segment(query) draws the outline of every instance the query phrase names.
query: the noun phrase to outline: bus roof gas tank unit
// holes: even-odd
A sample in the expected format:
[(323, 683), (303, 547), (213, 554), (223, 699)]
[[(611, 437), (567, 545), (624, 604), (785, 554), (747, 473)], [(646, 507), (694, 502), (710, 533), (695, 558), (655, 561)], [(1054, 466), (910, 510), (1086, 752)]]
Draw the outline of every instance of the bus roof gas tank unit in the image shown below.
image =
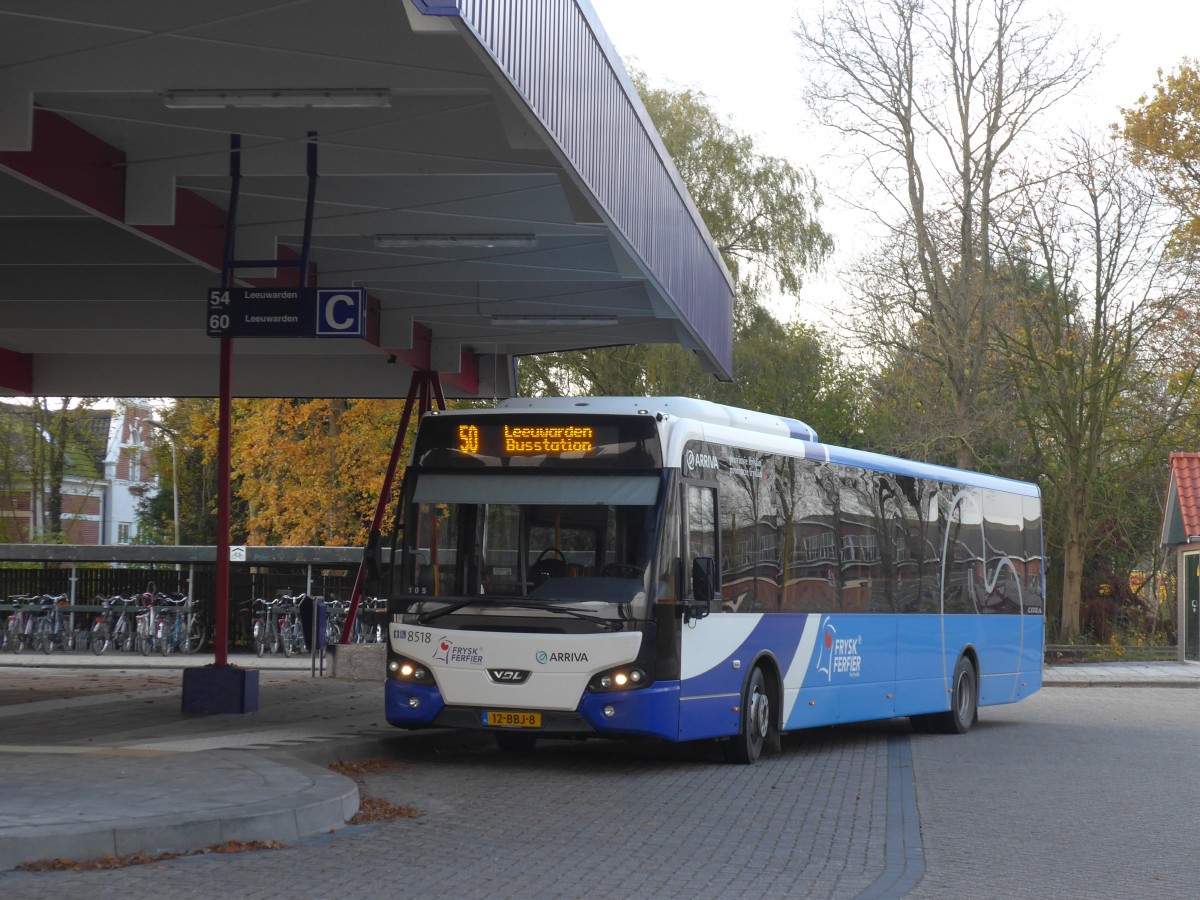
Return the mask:
[(685, 398), (514, 398), (489, 409), (431, 413), (422, 419), (403, 487), (391, 566), (382, 574), (389, 603), (387, 718), (395, 726), (488, 729), (505, 750), (530, 750), (540, 737), (653, 737), (674, 741), (715, 740), (731, 762), (753, 763), (785, 730), (907, 716), (916, 730), (961, 733), (972, 727), (980, 707), (1018, 701), (1041, 687), (1044, 573), (1039, 490), (1031, 484), (818, 443), (816, 432), (798, 420)]

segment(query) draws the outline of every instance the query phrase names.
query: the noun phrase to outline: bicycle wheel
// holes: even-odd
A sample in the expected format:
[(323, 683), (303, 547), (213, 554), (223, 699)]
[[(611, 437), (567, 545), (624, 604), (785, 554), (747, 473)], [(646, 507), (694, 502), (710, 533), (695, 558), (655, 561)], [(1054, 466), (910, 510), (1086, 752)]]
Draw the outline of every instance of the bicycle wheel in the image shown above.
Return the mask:
[(293, 653), (293, 630), (291, 625), (287, 625), (281, 630), (280, 639), (280, 645), (285, 658), (290, 658)]
[(51, 631), (51, 624), (49, 619), (43, 618), (38, 620), (35, 624), (33, 636), (33, 649), (40, 650), (45, 654), (49, 654), (53, 648), (53, 637)]
[(186, 654), (190, 654), (199, 650), (204, 643), (206, 635), (204, 627), (198, 618), (193, 617), (189, 624), (181, 646), (181, 651)]
[(110, 638), (110, 631), (107, 622), (98, 622), (93, 628), (91, 634), (89, 643), (93, 653), (98, 656), (104, 653), (109, 646)]
[(6, 649), (15, 653), (20, 652), (21, 634), (20, 620), (18, 616), (14, 614), (8, 621), (6, 629)]
[(133, 637), (129, 629), (129, 623), (124, 617), (118, 620), (113, 632), (112, 645), (113, 649), (123, 652), (129, 652), (133, 646)]

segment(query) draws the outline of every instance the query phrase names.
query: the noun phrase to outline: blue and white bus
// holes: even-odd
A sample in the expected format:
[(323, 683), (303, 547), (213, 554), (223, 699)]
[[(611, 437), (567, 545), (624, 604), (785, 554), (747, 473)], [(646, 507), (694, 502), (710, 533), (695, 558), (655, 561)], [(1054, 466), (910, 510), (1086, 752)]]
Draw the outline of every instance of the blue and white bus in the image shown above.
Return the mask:
[(673, 741), (719, 740), (729, 761), (751, 763), (785, 731), (825, 725), (908, 716), (916, 730), (965, 733), (983, 706), (1015, 702), (1040, 688), (1043, 650), (1043, 554), (1039, 490), (1030, 484), (826, 445), (800, 421), (684, 398), (549, 398), (504, 400), (493, 409), (429, 413), (422, 419), (405, 479), (390, 604), (386, 717), (393, 726), (491, 729), (502, 749), (529, 749), (539, 737), (649, 736)]

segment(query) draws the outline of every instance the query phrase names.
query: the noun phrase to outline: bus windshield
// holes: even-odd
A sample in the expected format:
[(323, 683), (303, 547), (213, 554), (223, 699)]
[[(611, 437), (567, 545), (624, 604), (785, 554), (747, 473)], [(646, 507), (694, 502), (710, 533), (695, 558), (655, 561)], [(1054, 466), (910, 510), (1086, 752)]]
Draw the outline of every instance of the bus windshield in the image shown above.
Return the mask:
[[(634, 618), (647, 618), (647, 571), (655, 541), (655, 511), (661, 476), (649, 473), (638, 476), (533, 474), (524, 477), (491, 473), (418, 474), (407, 509), (400, 588), (410, 610), (420, 601), (443, 600), (450, 604), (476, 597), (521, 600), (513, 607), (524, 609), (568, 603), (577, 608), (602, 614)], [(421, 601), (422, 612), (435, 608)]]

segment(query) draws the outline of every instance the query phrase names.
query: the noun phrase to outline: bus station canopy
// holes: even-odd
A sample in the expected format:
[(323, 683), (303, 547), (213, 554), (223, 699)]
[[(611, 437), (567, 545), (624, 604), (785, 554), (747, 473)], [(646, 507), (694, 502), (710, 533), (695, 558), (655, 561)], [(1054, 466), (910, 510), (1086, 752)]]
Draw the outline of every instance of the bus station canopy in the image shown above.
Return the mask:
[(731, 377), (732, 288), (728, 274), (588, 0), (116, 0), (0, 0), (0, 393), (9, 395), (216, 396), (219, 339), (209, 336), (210, 290), (221, 284), (235, 169), (239, 172), (232, 258), (240, 262), (230, 286), (262, 289), (298, 286), (304, 259), (311, 288), (362, 288), (361, 337), (234, 335), (234, 396), (403, 396), (413, 371), (436, 371), (448, 396), (509, 396), (515, 392), (514, 358), (526, 354), (632, 343), (676, 342), (692, 350), (718, 379)]

